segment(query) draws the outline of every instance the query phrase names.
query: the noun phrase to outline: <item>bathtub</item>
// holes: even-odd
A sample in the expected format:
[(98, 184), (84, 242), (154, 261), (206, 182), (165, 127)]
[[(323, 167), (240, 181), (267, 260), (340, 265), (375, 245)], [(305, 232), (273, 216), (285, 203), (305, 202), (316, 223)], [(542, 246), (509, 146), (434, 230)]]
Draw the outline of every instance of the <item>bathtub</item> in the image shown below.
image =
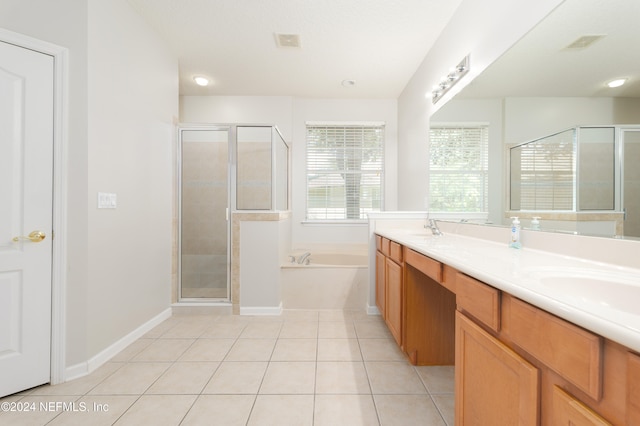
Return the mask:
[[(368, 268), (368, 257), (366, 252), (336, 252), (316, 251), (310, 250), (309, 264), (300, 264), (296, 262), (286, 261), (281, 264), (281, 281), (282, 301), (284, 309), (365, 309), (367, 304), (369, 283)], [(302, 252), (297, 252), (290, 255), (298, 259)]]

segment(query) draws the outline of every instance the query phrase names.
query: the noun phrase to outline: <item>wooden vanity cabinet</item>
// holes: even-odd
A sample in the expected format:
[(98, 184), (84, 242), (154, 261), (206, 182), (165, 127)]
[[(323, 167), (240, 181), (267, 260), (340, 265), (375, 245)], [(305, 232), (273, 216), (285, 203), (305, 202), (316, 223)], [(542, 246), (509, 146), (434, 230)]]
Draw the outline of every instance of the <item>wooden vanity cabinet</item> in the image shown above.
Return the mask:
[(539, 412), (539, 370), (475, 323), (462, 313), (456, 312), (456, 405), (456, 425), (537, 425)]
[(627, 414), (626, 416), (627, 424), (632, 425), (640, 425), (640, 355), (631, 352), (627, 352), (627, 374), (626, 397), (626, 408)]
[[(386, 319), (386, 278), (385, 274), (386, 268), (386, 256), (378, 249), (376, 252), (376, 305), (378, 308), (383, 319)], [(381, 240), (383, 237), (377, 236), (376, 238)]]
[(402, 265), (397, 263), (391, 258), (386, 258), (386, 316), (385, 321), (391, 333), (399, 346), (403, 347), (403, 334), (402, 330), (403, 324), (403, 269)]
[(446, 288), (443, 283), (447, 277), (451, 281), (450, 271), (444, 269), (441, 263), (405, 247), (404, 252), (405, 265), (404, 324), (404, 350), (413, 365), (453, 365), (455, 360), (455, 309), (456, 303), (455, 294)]
[(551, 419), (553, 425), (562, 426), (610, 426), (611, 424), (588, 407), (558, 386), (554, 386), (552, 394)]
[(399, 346), (402, 347), (403, 343), (403, 299), (404, 295), (403, 280), (403, 263), (402, 246), (399, 244), (386, 238), (376, 235), (376, 304), (391, 333)]
[[(526, 424), (587, 426), (592, 425), (627, 424), (634, 415), (634, 399), (628, 396), (635, 391), (632, 378), (635, 364), (640, 379), (640, 362), (626, 348), (468, 276), (458, 272), (456, 282), (457, 297), (456, 354), (456, 424)], [(505, 412), (507, 417), (497, 419), (495, 412)], [(533, 409), (537, 416), (530, 415)], [(510, 397), (513, 402), (505, 403)]]
[(456, 425), (608, 425), (640, 425), (640, 355), (621, 345), (580, 327), (413, 250), (387, 239), (376, 236), (376, 302), (393, 336), (414, 365), (455, 365), (456, 395)]

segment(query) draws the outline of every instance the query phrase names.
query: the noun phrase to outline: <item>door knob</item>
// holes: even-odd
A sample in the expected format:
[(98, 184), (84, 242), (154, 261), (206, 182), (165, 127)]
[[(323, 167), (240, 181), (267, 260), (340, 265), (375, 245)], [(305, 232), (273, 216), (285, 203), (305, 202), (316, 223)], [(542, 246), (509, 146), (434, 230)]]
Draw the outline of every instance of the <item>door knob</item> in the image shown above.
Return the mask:
[(40, 242), (45, 239), (46, 235), (44, 232), (35, 230), (37, 231), (33, 231), (27, 236), (17, 236), (13, 238), (13, 241), (16, 242), (23, 240), (28, 240), (35, 243)]

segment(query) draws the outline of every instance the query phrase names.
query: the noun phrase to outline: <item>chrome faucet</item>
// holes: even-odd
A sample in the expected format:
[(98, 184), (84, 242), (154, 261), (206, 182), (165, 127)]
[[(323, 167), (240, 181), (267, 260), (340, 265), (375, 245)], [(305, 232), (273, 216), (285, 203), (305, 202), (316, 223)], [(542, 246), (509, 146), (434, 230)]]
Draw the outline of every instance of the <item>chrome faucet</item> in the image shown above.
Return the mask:
[(297, 262), (298, 264), (302, 264), (308, 259), (311, 254), (310, 252), (306, 252), (298, 258)]
[(442, 233), (438, 227), (437, 223), (435, 219), (428, 219), (428, 224), (425, 224), (424, 227), (431, 230), (433, 235), (442, 235)]

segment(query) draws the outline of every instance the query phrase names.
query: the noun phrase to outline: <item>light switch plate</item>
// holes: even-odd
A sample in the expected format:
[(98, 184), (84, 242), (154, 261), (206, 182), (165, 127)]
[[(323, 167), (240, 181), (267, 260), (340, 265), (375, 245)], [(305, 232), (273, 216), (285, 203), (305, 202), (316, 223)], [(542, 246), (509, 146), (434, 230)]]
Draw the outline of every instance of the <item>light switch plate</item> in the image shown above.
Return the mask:
[(98, 209), (115, 209), (117, 204), (117, 198), (115, 193), (108, 193), (98, 192)]

